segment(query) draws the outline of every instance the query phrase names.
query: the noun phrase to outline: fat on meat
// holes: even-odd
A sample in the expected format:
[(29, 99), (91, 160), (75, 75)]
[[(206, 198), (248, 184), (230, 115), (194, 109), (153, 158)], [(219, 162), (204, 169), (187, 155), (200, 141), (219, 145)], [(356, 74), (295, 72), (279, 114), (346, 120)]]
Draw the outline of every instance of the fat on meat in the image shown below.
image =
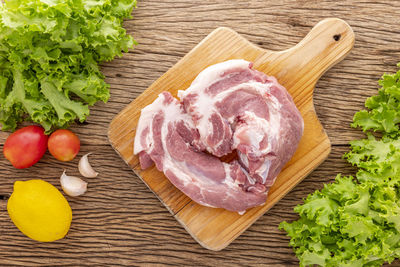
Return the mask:
[[(136, 133), (134, 145), (134, 153), (139, 155), (141, 168), (146, 169), (154, 163), (158, 170), (162, 171), (173, 184), (192, 199), (202, 205), (241, 212), (264, 203), (268, 192), (282, 168), (292, 157), (302, 136), (304, 126), (302, 118), (291, 97), (284, 87), (279, 84), (276, 79), (256, 70), (252, 69), (252, 63), (244, 60), (230, 60), (209, 67), (202, 71), (187, 90), (178, 92), (179, 101), (166, 92), (162, 93), (154, 102), (142, 110)], [(237, 151), (238, 159), (228, 163), (223, 162), (218, 158), (232, 152)]]

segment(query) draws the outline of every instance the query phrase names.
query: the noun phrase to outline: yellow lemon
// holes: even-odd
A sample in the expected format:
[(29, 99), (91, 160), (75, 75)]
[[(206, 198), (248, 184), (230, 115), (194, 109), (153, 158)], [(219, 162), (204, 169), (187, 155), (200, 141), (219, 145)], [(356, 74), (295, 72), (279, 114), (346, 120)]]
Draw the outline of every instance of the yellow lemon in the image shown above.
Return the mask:
[(58, 189), (49, 183), (42, 180), (31, 180), (27, 181), (16, 181), (14, 184), (14, 190), (8, 201), (7, 208), (9, 215), (11, 219), (20, 231), (32, 239), (43, 242), (51, 242), (63, 238), (69, 230), (72, 218), (72, 211), (67, 201)]

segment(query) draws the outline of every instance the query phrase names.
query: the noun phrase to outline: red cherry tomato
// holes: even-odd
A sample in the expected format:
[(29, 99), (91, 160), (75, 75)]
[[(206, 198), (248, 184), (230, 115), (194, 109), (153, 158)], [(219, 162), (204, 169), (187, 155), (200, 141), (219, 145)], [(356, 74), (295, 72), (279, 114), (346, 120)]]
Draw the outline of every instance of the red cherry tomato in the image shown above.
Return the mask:
[(40, 160), (46, 151), (47, 147), (48, 136), (44, 134), (44, 129), (41, 127), (32, 125), (20, 129), (9, 135), (4, 145), (3, 152), (4, 156), (9, 160), (14, 167), (19, 169), (26, 168), (30, 167)]
[(72, 132), (70, 130), (60, 129), (52, 133), (49, 138), (48, 143), (49, 152), (57, 159), (61, 161), (69, 161), (75, 158), (78, 153), (80, 149), (80, 141), (78, 137)]

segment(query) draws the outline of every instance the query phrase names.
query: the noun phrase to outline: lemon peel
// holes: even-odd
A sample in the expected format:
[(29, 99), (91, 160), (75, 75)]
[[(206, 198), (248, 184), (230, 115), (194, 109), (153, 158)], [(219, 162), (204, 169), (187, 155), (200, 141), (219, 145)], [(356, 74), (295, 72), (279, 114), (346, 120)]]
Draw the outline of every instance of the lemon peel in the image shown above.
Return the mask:
[(7, 209), (10, 217), (13, 222), (22, 233), (34, 240), (42, 242), (51, 242), (63, 238), (69, 230), (72, 219), (72, 211), (68, 202), (59, 190), (48, 182), (41, 180), (31, 180), (27, 181), (16, 181), (14, 184), (14, 190), (7, 204)]

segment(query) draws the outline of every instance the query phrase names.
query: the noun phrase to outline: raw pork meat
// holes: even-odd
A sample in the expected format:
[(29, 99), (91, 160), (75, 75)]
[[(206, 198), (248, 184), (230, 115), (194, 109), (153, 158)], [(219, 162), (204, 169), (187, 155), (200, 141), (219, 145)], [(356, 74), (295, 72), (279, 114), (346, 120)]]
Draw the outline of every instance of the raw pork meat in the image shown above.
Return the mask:
[[(284, 165), (294, 154), (303, 132), (303, 120), (292, 99), (285, 89), (274, 78), (252, 69), (252, 63), (242, 60), (231, 60), (209, 67), (199, 74), (187, 90), (178, 92), (181, 103), (166, 92), (162, 93), (153, 103), (143, 109), (136, 132), (134, 147), (134, 153), (139, 155), (142, 170), (155, 163), (157, 169), (163, 172), (173, 184), (192, 199), (202, 205), (222, 208), (233, 211), (244, 211), (249, 208), (263, 204), (266, 199), (267, 193)], [(223, 162), (218, 158), (236, 150), (240, 159), (227, 163)]]

